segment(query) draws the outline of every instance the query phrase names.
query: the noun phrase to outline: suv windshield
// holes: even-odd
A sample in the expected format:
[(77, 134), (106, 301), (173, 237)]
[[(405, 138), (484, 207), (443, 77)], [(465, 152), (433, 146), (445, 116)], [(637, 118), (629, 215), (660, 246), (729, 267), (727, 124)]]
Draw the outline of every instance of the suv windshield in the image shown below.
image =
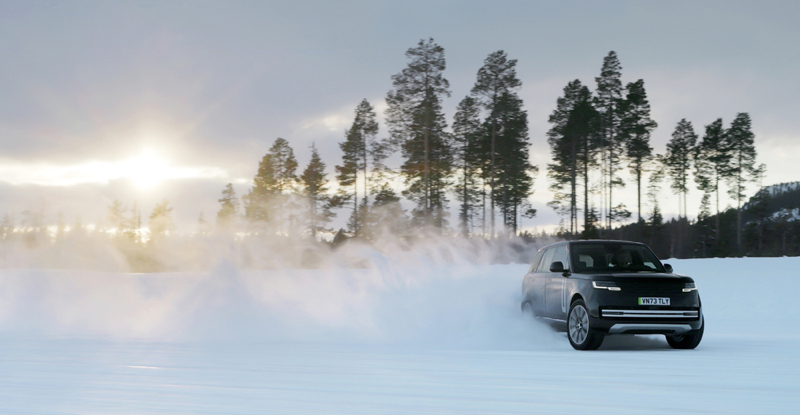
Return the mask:
[(666, 272), (659, 260), (645, 245), (604, 242), (602, 243), (581, 243), (572, 245), (570, 254), (573, 267), (573, 272), (582, 273), (607, 272)]

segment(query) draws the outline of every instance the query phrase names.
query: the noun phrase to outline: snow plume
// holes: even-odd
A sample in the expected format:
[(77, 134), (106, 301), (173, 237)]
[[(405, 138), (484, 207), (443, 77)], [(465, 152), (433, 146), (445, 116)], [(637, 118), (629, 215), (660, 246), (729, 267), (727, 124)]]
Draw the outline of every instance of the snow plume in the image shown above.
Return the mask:
[(371, 268), (391, 258), (405, 264), (448, 265), (467, 263), (476, 265), (489, 264), (528, 263), (538, 248), (556, 240), (542, 236), (534, 244), (517, 237), (505, 237), (489, 240), (481, 238), (464, 238), (433, 231), (416, 230), (414, 234), (401, 236), (388, 232), (370, 235), (369, 240), (354, 238), (332, 247), (329, 243), (303, 236), (267, 235), (236, 235), (230, 232), (211, 232), (188, 235), (177, 234), (152, 238), (147, 243), (137, 242), (129, 235), (115, 235), (97, 231), (67, 232), (53, 238), (45, 232), (13, 232), (0, 235), (0, 269), (74, 269), (111, 272), (193, 272), (214, 270), (221, 262), (230, 263), (242, 269), (329, 268)]
[[(516, 242), (491, 243), (462, 239), (428, 236), (411, 243), (388, 237), (373, 245), (348, 243), (333, 251), (326, 246), (282, 247), (265, 240), (262, 245), (244, 247), (233, 240), (213, 239), (204, 254), (182, 252), (173, 246), (176, 264), (197, 259), (203, 264), (217, 263), (209, 270), (151, 273), (24, 269), (0, 270), (0, 334), (161, 341), (247, 341), (288, 343), (373, 344), (431, 347), (477, 347), (528, 348), (533, 344), (562, 344), (551, 330), (520, 315), (520, 285), (528, 265), (537, 247)], [(281, 266), (313, 257), (316, 269)], [(491, 265), (500, 261), (518, 264)]]
[(536, 330), (537, 323), (524, 319), (519, 310), (521, 279), (527, 267), (523, 265), (478, 266), (472, 265), (442, 267), (404, 266), (385, 257), (382, 265), (374, 268), (355, 269), (243, 271), (224, 263), (210, 273), (166, 273), (134, 274), (70, 271), (0, 270), (0, 334), (161, 341), (243, 341), (309, 343), (348, 343), (459, 347), (527, 347), (538, 342), (548, 342), (555, 335), (547, 329)]

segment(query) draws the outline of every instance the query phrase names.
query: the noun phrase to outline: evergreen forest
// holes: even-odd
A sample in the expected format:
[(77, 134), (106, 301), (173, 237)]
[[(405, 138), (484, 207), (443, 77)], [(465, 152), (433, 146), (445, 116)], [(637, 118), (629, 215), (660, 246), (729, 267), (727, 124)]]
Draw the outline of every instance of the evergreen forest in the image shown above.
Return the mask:
[[(253, 163), (252, 185), (240, 196), (229, 183), (218, 193), (219, 210), (211, 217), (200, 216), (196, 234), (178, 233), (171, 219), (172, 209), (167, 199), (156, 205), (144, 229), (142, 213), (135, 202), (129, 209), (117, 200), (110, 205), (100, 233), (108, 238), (135, 271), (170, 269), (169, 260), (155, 256), (151, 250), (224, 236), (229, 244), (206, 249), (235, 249), (230, 244), (245, 243), (260, 247), (239, 254), (243, 263), (255, 266), (271, 266), (258, 261), (259, 249), (285, 252), (290, 241), (303, 240), (315, 248), (301, 250), (297, 264), (313, 264), (317, 250), (335, 250), (354, 241), (368, 246), (388, 236), (407, 244), (429, 237), (471, 240), (479, 245), (512, 242), (519, 252), (555, 239), (622, 239), (646, 242), (661, 258), (800, 255), (798, 211), (800, 207), (800, 186), (793, 183), (762, 187), (766, 166), (758, 163), (750, 117), (746, 112), (735, 114), (728, 124), (720, 118), (705, 125), (695, 125), (686, 117), (673, 126), (659, 125), (652, 117), (644, 79), (623, 83), (621, 62), (613, 50), (604, 57), (597, 76), (590, 84), (579, 79), (568, 82), (553, 106), (546, 137), (529, 137), (528, 114), (519, 93), (523, 85), (516, 72), (517, 60), (500, 50), (486, 56), (468, 96), (455, 97), (455, 114), (446, 115), (442, 104), (451, 97), (444, 48), (429, 38), (406, 50), (407, 65), (391, 76), (381, 126), (375, 104), (366, 99), (354, 104), (353, 119), (339, 141), (340, 156), (323, 159), (314, 145), (309, 149), (310, 162), (299, 166), (291, 141), (277, 137), (267, 153)], [(8, 213), (0, 224), (0, 241), (5, 245), (4, 266), (10, 266), (11, 242), (32, 248), (87, 234), (81, 222), (67, 228), (60, 214), (55, 232), (49, 231), (42, 212), (24, 211), (18, 224)], [(522, 230), (538, 214), (529, 201), (537, 186), (548, 186), (554, 197), (546, 204), (562, 218), (557, 230), (549, 233)], [(544, 167), (531, 164), (530, 140), (547, 140), (551, 159)], [(658, 127), (673, 131), (664, 153), (658, 154), (651, 145), (651, 136)], [(666, 202), (679, 204), (679, 216), (666, 220), (661, 213)], [(703, 194), (701, 206), (687, 205), (690, 189)], [(619, 202), (622, 191), (636, 193), (635, 207)], [(720, 208), (720, 195), (727, 195), (736, 205)], [(535, 183), (540, 167), (547, 183)], [(748, 188), (762, 189), (748, 198)]]

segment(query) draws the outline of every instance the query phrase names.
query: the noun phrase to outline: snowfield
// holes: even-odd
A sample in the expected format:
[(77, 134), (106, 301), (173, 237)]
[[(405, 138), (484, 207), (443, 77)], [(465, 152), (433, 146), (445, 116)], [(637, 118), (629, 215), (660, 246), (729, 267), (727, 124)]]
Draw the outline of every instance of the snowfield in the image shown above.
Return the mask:
[(377, 259), (369, 269), (242, 271), (224, 263), (211, 273), (133, 274), (45, 270), (0, 270), (0, 414), (456, 414), (795, 414), (800, 413), (800, 313), (795, 300), (800, 289), (800, 258), (769, 258), (669, 260), (677, 272), (694, 277), (701, 292), (707, 326), (703, 341), (695, 351), (671, 350), (662, 336), (609, 336), (598, 352), (573, 351), (564, 334), (519, 314), (520, 284), (528, 265), (445, 266), (420, 262)]

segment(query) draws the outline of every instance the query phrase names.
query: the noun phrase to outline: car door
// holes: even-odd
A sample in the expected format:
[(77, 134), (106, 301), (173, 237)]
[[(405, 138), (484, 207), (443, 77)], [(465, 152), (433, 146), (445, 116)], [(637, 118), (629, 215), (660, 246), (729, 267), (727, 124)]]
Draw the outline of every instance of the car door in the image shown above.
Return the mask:
[[(545, 292), (546, 298), (545, 302), (547, 310), (546, 315), (551, 318), (562, 320), (566, 320), (566, 302), (564, 297), (565, 287), (567, 279), (562, 272), (553, 273), (549, 271), (549, 264)], [(569, 270), (569, 263), (566, 244), (554, 247), (555, 250), (550, 263), (557, 262), (561, 262), (566, 270)]]
[[(543, 292), (543, 287), (539, 287), (534, 284), (536, 279), (535, 274), (544, 254), (545, 250), (542, 249), (537, 252), (529, 269), (523, 280), (522, 293), (525, 301), (536, 302), (537, 298), (536, 292)], [(538, 296), (538, 302), (544, 296), (540, 293)]]
[(534, 311), (540, 316), (547, 316), (546, 309), (546, 282), (549, 275), (549, 269), (551, 261), (555, 252), (555, 248), (552, 247), (545, 250), (535, 270), (531, 277), (531, 284), (532, 288), (531, 292), (534, 293), (532, 300)]

